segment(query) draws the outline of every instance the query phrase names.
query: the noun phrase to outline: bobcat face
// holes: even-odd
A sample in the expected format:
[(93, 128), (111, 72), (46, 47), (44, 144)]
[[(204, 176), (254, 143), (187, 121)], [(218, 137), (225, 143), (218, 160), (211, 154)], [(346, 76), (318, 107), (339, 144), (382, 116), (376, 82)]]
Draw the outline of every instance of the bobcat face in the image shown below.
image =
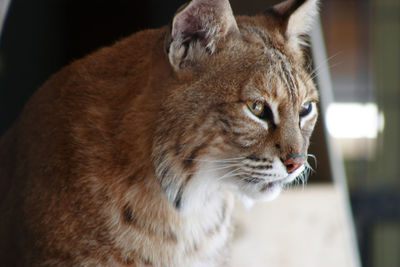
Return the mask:
[[(163, 109), (164, 119), (159, 122), (154, 159), (156, 167), (156, 172), (169, 199), (178, 208), (190, 201), (197, 191), (214, 192), (223, 188), (229, 188), (245, 201), (268, 200), (278, 195), (282, 187), (298, 178), (303, 179), (307, 163), (307, 148), (318, 114), (316, 104), (318, 100), (318, 94), (311, 78), (305, 69), (301, 46), (298, 36), (304, 33), (306, 25), (301, 26), (314, 11), (316, 1), (308, 1), (290, 16), (290, 20), (282, 25), (278, 17), (292, 9), (287, 6), (288, 1), (259, 16), (233, 18), (228, 9), (220, 21), (194, 22), (195, 26), (189, 27), (192, 9), (201, 14), (201, 7), (190, 5), (176, 15), (167, 51), (176, 76), (183, 85), (170, 93)], [(175, 137), (173, 142), (169, 142), (165, 136), (166, 133)], [(193, 36), (194, 32), (199, 32), (199, 27), (207, 27)], [(211, 23), (217, 23), (219, 27), (213, 28)], [(301, 21), (293, 26), (293, 20)], [(181, 103), (178, 107), (169, 103)], [(213, 193), (204, 194), (211, 198)], [(181, 19), (187, 23), (181, 25)]]
[[(252, 199), (269, 199), (275, 197), (283, 185), (291, 182), (302, 174), (305, 169), (309, 139), (317, 118), (317, 111), (316, 107), (317, 95), (315, 88), (308, 75), (285, 64), (285, 57), (274, 49), (270, 49), (269, 54), (275, 56), (275, 61), (271, 61), (264, 70), (250, 79), (240, 94), (240, 98), (236, 105), (236, 113), (229, 116), (220, 115), (223, 132), (227, 134), (225, 140), (232, 145), (223, 146), (239, 148), (231, 151), (232, 158), (236, 155), (237, 159), (229, 162), (234, 165), (227, 180), (234, 183), (242, 194)], [(225, 115), (230, 111), (225, 110)]]
[(265, 53), (263, 63), (254, 70), (255, 74), (249, 78), (238, 93), (238, 99), (233, 113), (231, 107), (225, 107), (219, 115), (222, 130), (225, 142), (224, 147), (234, 147), (239, 149), (231, 149), (229, 155), (220, 155), (221, 158), (237, 158), (224, 165), (232, 164), (229, 174), (221, 174), (226, 176), (226, 180), (235, 184), (239, 192), (252, 199), (270, 199), (276, 196), (284, 185), (291, 182), (298, 177), (303, 178), (301, 174), (305, 170), (309, 140), (316, 121), (318, 112), (316, 106), (318, 96), (315, 86), (306, 72), (289, 58), (274, 47), (267, 41), (264, 45)]

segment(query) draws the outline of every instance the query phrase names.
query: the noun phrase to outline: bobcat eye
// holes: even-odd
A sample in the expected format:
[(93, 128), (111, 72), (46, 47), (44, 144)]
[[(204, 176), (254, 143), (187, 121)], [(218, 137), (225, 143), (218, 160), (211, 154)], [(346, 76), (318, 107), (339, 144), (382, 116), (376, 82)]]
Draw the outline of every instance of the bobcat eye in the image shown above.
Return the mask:
[(302, 104), (300, 110), (299, 115), (300, 117), (304, 117), (310, 114), (312, 110), (312, 102), (306, 102)]
[(258, 117), (263, 113), (264, 109), (264, 104), (260, 102), (247, 101), (246, 104), (249, 109), (254, 115)]
[(268, 106), (261, 102), (249, 101), (246, 102), (248, 108), (254, 115), (263, 120), (269, 121), (273, 121), (273, 114), (271, 110)]

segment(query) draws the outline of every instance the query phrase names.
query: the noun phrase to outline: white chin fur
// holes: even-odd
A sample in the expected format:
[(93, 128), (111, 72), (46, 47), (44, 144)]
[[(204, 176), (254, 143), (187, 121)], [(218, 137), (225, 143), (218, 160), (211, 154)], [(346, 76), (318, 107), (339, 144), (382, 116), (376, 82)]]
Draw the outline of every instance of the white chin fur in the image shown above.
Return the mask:
[(281, 192), (282, 190), (282, 185), (278, 184), (276, 184), (271, 187), (261, 194), (259, 193), (249, 196), (249, 194), (247, 193), (237, 192), (236, 195), (237, 197), (247, 209), (250, 209), (257, 202), (266, 202), (271, 201), (277, 198)]
[(257, 202), (266, 202), (271, 201), (277, 198), (280, 194), (282, 190), (283, 186), (283, 184), (285, 184), (293, 182), (296, 178), (298, 176), (304, 171), (305, 167), (304, 165), (294, 172), (290, 174), (280, 183), (275, 184), (262, 193), (258, 192), (244, 192), (238, 188), (238, 190), (236, 190), (236, 195), (237, 197), (247, 209), (250, 209)]

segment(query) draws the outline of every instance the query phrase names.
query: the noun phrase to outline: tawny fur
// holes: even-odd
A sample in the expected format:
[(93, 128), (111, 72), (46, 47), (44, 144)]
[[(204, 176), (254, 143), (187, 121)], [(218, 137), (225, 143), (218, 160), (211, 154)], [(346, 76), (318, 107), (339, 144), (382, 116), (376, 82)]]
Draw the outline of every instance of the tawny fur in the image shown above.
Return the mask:
[[(265, 168), (265, 174), (272, 168), (286, 173), (282, 160), (292, 153), (305, 154), (317, 114), (303, 121), (299, 120), (299, 110), (305, 101), (317, 102), (318, 96), (313, 81), (305, 69), (302, 51), (297, 38), (286, 35), (289, 23), (278, 17), (277, 10), (272, 9), (265, 14), (252, 17), (230, 17), (230, 10), (225, 11), (228, 18), (214, 21), (220, 26), (208, 25), (210, 32), (187, 45), (183, 37), (179, 36), (179, 16), (173, 27), (142, 31), (73, 63), (54, 75), (34, 94), (13, 126), (0, 140), (1, 206), (0, 239), (0, 263), (5, 266), (214, 266), (226, 263), (231, 232), (231, 214), (233, 207), (233, 193), (238, 193), (241, 197), (259, 199), (273, 191), (273, 179), (259, 183), (253, 174), (230, 177), (228, 171), (221, 172), (217, 160), (231, 159), (243, 172)], [(252, 115), (246, 107), (246, 101), (261, 98), (267, 99), (275, 117), (276, 129)], [(297, 174), (288, 177), (284, 182), (291, 182)], [(247, 176), (253, 179), (242, 185)], [(223, 182), (225, 178), (241, 180)], [(233, 175), (234, 170), (226, 167)]]

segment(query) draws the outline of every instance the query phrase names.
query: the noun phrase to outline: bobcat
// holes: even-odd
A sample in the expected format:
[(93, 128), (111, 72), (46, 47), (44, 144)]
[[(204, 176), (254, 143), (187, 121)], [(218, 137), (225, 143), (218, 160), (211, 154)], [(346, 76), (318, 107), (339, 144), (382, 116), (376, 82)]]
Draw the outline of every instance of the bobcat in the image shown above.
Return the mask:
[(310, 136), (317, 118), (318, 93), (305, 65), (301, 36), (308, 32), (318, 8), (318, 0), (289, 0), (276, 5), (256, 16), (233, 16), (228, 0), (193, 0), (175, 14), (171, 26), (140, 32), (73, 63), (51, 77), (30, 99), (16, 123), (0, 140), (1, 205), (0, 244), (0, 263), (5, 266), (218, 266), (228, 263), (228, 246), (232, 233), (231, 218), (234, 195), (246, 202), (271, 199), (277, 196), (283, 187), (304, 173)]

